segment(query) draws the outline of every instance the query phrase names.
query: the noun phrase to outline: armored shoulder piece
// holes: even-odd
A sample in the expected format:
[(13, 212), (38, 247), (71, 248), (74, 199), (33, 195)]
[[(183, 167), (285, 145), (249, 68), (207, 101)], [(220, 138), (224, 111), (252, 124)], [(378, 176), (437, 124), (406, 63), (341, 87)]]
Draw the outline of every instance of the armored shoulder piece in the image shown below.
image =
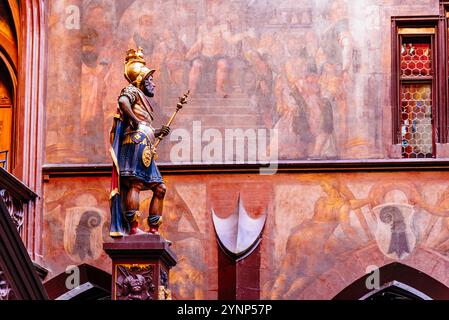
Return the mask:
[(120, 97), (124, 96), (128, 98), (130, 101), (131, 105), (132, 105), (136, 102), (138, 95), (137, 88), (133, 85), (129, 85), (123, 89), (122, 90), (120, 96)]

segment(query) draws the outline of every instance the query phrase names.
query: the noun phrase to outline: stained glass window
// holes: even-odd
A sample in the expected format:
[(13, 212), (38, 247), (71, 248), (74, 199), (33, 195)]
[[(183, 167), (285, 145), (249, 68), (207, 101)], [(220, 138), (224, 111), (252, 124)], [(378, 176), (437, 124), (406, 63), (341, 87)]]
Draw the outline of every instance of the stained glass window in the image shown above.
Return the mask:
[(402, 153), (404, 158), (428, 158), (433, 156), (433, 136), (432, 113), (432, 89), (431, 84), (403, 84), (401, 92), (402, 108)]
[(432, 76), (432, 58), (431, 44), (429, 38), (411, 37), (404, 37), (402, 42), (401, 49), (401, 76), (410, 77), (415, 77)]
[(403, 158), (432, 158), (434, 154), (433, 104), (433, 74), (432, 51), (432, 37), (427, 35), (425, 36), (402, 36), (400, 50), (400, 92), (401, 114), (401, 132), (402, 154)]

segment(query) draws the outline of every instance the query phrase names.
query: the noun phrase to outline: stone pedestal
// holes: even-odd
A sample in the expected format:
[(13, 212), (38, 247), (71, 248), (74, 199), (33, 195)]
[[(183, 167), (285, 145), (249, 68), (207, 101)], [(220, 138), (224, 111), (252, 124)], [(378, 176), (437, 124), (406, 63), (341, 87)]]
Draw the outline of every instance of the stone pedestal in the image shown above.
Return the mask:
[(176, 265), (177, 258), (167, 242), (160, 235), (145, 234), (115, 239), (110, 242), (104, 243), (103, 248), (112, 260), (112, 285), (111, 296), (112, 300), (171, 300), (171, 292), (169, 288), (169, 270)]

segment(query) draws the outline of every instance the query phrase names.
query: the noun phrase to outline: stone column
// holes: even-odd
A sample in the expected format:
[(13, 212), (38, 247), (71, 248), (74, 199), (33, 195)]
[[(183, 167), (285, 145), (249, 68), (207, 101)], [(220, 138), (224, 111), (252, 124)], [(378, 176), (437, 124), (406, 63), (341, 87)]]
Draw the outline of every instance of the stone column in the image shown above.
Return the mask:
[(104, 243), (103, 248), (112, 260), (112, 285), (111, 296), (112, 300), (171, 300), (171, 292), (169, 288), (169, 275), (170, 269), (176, 265), (177, 259), (168, 242), (163, 239), (160, 235), (146, 234), (142, 234), (115, 239), (110, 242)]

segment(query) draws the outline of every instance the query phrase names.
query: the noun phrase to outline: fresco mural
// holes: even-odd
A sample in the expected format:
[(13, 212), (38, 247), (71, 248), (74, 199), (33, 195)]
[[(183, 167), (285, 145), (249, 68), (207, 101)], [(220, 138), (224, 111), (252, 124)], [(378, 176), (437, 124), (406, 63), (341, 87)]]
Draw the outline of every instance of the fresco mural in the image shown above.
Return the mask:
[[(168, 190), (166, 198), (164, 201), (164, 223), (161, 228), (161, 233), (166, 238), (173, 242), (172, 248), (176, 252), (178, 259), (177, 270), (172, 272), (170, 280), (172, 292), (175, 292), (176, 297), (196, 300), (207, 299), (210, 295), (207, 288), (209, 268), (215, 264), (206, 257), (210, 251), (207, 240), (209, 237), (208, 232), (210, 228), (206, 214), (206, 186), (200, 183), (177, 183), (172, 190)], [(148, 194), (143, 194), (146, 199), (142, 201), (141, 212), (147, 212), (141, 219), (148, 217), (148, 213), (150, 201)], [(165, 179), (167, 184), (173, 179)], [(145, 223), (143, 220), (139, 223)]]
[[(158, 91), (153, 103), (159, 110), (156, 124), (164, 123), (175, 107), (177, 99), (188, 87), (192, 92), (191, 102), (174, 125), (177, 129), (184, 129), (203, 147), (209, 142), (207, 138), (193, 135), (192, 123), (199, 120), (204, 129), (213, 128), (224, 134), (226, 129), (276, 129), (279, 135), (268, 134), (271, 140), (266, 142), (272, 149), (278, 144), (279, 160), (378, 158), (389, 157), (389, 107), (390, 38), (389, 33), (390, 15), (406, 15), (415, 12), (436, 14), (438, 0), (383, 0), (339, 1), (321, 0), (312, 1), (236, 0), (161, 0), (155, 1), (133, 0), (59, 0), (50, 2), (48, 79), (46, 157), (46, 163), (109, 163), (108, 134), (116, 107), (116, 99), (122, 87), (126, 85), (122, 69), (124, 54), (128, 47), (143, 46), (148, 62), (159, 71), (155, 76)], [(79, 29), (67, 27), (67, 5), (77, 5), (81, 12)], [(174, 131), (173, 141), (165, 141), (159, 152), (161, 162), (171, 162), (170, 150), (178, 141)], [(192, 155), (182, 161), (193, 162)]]
[(44, 232), (45, 236), (44, 243), (44, 254), (50, 273), (54, 276), (65, 271), (68, 266), (78, 265), (86, 262), (107, 271), (110, 269), (110, 260), (103, 250), (102, 245), (108, 239), (110, 215), (109, 206), (108, 181), (89, 178), (81, 178), (75, 182), (69, 183), (63, 179), (52, 181), (51, 185), (45, 188), (45, 210)]
[[(46, 265), (50, 272), (49, 279), (65, 271), (67, 267), (87, 263), (109, 272), (111, 267), (111, 261), (102, 248), (103, 242), (109, 240), (109, 224), (110, 220), (109, 201), (109, 178), (86, 178), (67, 184), (68, 180), (63, 178), (52, 180), (45, 188), (45, 215), (44, 232), (46, 236), (44, 240), (44, 254)], [(177, 299), (203, 299), (212, 298), (207, 286), (209, 279), (209, 270), (215, 263), (207, 258), (211, 249), (207, 247), (210, 227), (206, 213), (206, 187), (198, 183), (192, 184), (179, 181), (175, 186), (168, 191), (165, 204), (164, 224), (161, 229), (161, 233), (168, 239), (173, 241), (173, 247), (178, 257), (178, 267), (171, 275), (171, 287)], [(140, 224), (148, 228), (145, 222), (148, 216), (150, 191), (143, 195), (140, 209), (142, 213)]]
[[(260, 287), (262, 299), (331, 299), (348, 285), (364, 275), (370, 265), (382, 266), (397, 261), (428, 274), (444, 284), (449, 285), (449, 278), (446, 271), (449, 265), (449, 174), (445, 172), (410, 173), (280, 174), (269, 178), (259, 175), (227, 174), (219, 175), (201, 175), (166, 176), (166, 182), (168, 187), (167, 200), (164, 210), (165, 222), (160, 232), (171, 241), (179, 259), (178, 266), (173, 270), (171, 282), (175, 296), (179, 299), (216, 299), (218, 288), (218, 246), (211, 215), (212, 209), (222, 218), (228, 218), (234, 211), (240, 195), (250, 216), (256, 218), (266, 212), (268, 216), (260, 249)], [(44, 260), (51, 273), (49, 278), (65, 271), (67, 266), (88, 263), (110, 272), (110, 259), (101, 251), (101, 245), (108, 236), (109, 218), (108, 199), (109, 177), (97, 178), (81, 178), (75, 181), (64, 178), (53, 178), (45, 186)], [(143, 224), (148, 211), (149, 200), (142, 200), (141, 207)], [(149, 191), (143, 199), (151, 195)]]
[[(447, 268), (449, 264), (449, 253), (447, 245), (449, 237), (447, 226), (449, 215), (447, 208), (447, 195), (449, 186), (446, 181), (446, 174), (441, 177), (424, 173), (413, 173), (414, 183), (410, 181), (410, 174), (361, 174), (321, 175), (305, 175), (297, 177), (297, 181), (278, 185), (275, 189), (275, 215), (271, 221), (270, 233), (277, 235), (269, 242), (265, 242), (265, 257), (276, 272), (264, 272), (260, 283), (265, 283), (263, 299), (330, 299), (351, 283), (364, 275), (368, 266), (373, 265), (382, 266), (395, 260), (432, 273), (432, 268)], [(441, 274), (436, 274), (439, 281), (447, 284), (449, 279)], [(307, 194), (307, 198), (300, 195), (296, 200), (288, 201), (293, 193), (298, 195)], [(327, 277), (333, 278), (338, 284), (329, 284)], [(421, 260), (424, 255), (430, 260)], [(306, 192), (312, 187), (314, 192)]]

